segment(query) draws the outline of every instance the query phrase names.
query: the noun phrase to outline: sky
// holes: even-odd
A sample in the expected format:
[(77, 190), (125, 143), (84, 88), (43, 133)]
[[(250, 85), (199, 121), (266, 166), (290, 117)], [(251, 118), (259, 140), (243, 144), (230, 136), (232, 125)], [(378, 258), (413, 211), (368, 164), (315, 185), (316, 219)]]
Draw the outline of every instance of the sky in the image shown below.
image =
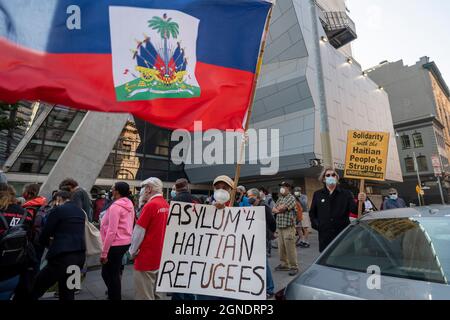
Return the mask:
[(437, 64), (447, 83), (450, 87), (450, 0), (347, 0), (347, 6), (350, 11), (350, 16), (356, 24), (358, 39), (353, 42), (353, 52), (355, 59), (361, 63), (363, 68), (367, 69), (376, 65), (385, 60), (392, 62), (403, 59), (405, 64), (410, 65), (414, 64), (423, 56), (428, 56)]

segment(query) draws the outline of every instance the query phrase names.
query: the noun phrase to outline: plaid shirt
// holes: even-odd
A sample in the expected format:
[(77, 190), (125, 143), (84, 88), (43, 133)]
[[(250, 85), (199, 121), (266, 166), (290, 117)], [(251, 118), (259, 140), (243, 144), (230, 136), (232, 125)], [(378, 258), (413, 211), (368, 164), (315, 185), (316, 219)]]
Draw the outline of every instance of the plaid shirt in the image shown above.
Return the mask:
[(288, 227), (295, 226), (296, 222), (296, 202), (295, 197), (291, 194), (286, 195), (288, 196), (280, 196), (275, 206), (276, 207), (283, 205), (284, 205), (289, 209), (286, 212), (277, 214), (276, 217), (277, 228), (280, 229), (286, 228)]

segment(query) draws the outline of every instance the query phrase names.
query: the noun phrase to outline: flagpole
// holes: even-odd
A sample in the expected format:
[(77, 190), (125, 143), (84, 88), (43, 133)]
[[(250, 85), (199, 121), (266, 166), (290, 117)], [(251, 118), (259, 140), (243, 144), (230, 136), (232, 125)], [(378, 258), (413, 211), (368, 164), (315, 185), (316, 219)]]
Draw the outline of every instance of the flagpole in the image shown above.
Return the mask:
[(263, 37), (257, 63), (255, 76), (254, 81), (251, 92), (250, 99), (245, 121), (243, 137), (240, 148), (239, 158), (238, 162), (236, 166), (234, 182), (234, 187), (231, 194), (231, 198), (230, 205), (233, 206), (236, 198), (236, 193), (240, 177), (241, 167), (243, 160), (244, 149), (246, 144), (247, 135), (247, 131), (249, 127), (250, 120), (252, 113), (253, 106), (258, 80), (262, 66), (263, 58), (265, 50), (267, 36), (272, 15), (273, 6), (276, 4), (272, 3), (272, 6), (269, 11), (267, 18)]

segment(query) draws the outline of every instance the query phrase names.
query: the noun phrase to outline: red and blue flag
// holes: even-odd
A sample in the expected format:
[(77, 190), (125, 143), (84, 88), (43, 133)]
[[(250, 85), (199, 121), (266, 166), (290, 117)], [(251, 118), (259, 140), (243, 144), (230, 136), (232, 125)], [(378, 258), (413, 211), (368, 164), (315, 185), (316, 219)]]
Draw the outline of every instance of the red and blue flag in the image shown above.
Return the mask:
[(202, 129), (241, 129), (250, 102), (260, 48), (271, 3), (263, 0), (26, 0), (0, 0), (0, 100), (11, 102), (23, 99), (30, 100), (39, 100), (81, 109), (108, 112), (127, 112), (158, 126), (173, 129), (194, 129), (194, 121), (202, 121)]

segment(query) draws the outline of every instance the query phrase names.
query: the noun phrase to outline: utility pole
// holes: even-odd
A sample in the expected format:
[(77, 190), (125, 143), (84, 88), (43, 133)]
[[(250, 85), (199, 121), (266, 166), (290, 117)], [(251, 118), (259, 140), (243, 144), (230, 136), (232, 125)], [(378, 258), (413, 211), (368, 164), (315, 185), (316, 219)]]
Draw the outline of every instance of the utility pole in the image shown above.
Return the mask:
[[(413, 152), (414, 162), (415, 168), (417, 175), (418, 185), (421, 191), (422, 188), (422, 185), (419, 172), (418, 164), (416, 154), (417, 153)], [(418, 192), (419, 207), (426, 204), (422, 203), (422, 200), (420, 192)]]
[(441, 176), (443, 176), (444, 169), (443, 171), (443, 166), (440, 155), (433, 155), (432, 158), (434, 172), (437, 179), (437, 181), (439, 189), (442, 202), (443, 205), (445, 205), (445, 199), (442, 186), (441, 177)]
[(442, 203), (443, 205), (447, 204), (445, 202), (445, 200), (442, 187), (441, 178), (438, 174), (437, 179), (437, 180), (440, 192)]

